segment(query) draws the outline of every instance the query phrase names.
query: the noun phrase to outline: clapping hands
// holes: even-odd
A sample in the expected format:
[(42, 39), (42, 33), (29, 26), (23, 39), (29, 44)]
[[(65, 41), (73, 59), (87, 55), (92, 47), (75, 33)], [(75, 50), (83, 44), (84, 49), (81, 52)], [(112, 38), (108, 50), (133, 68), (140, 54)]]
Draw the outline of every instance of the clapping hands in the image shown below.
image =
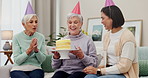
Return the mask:
[(30, 47), (28, 48), (26, 53), (29, 54), (33, 51), (38, 52), (38, 50), (37, 45), (38, 47), (37, 40), (38, 42), (37, 38), (33, 38), (30, 44)]

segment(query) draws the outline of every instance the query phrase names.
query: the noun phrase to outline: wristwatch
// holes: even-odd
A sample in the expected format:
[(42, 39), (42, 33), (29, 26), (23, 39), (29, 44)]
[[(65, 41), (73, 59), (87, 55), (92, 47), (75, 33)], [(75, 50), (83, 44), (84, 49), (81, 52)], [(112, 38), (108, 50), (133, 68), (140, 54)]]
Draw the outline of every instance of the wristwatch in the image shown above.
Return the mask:
[(102, 75), (101, 73), (101, 69), (97, 69), (97, 74)]

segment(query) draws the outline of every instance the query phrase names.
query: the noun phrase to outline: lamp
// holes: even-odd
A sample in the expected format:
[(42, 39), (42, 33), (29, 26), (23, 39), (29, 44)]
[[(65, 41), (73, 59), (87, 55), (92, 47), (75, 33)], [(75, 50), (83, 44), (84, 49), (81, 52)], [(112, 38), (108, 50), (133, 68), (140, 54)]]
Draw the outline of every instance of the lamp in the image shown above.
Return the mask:
[(7, 40), (4, 45), (3, 48), (5, 50), (10, 50), (11, 48), (11, 46), (8, 40), (12, 40), (13, 32), (12, 30), (2, 30), (1, 32), (1, 36), (2, 40)]

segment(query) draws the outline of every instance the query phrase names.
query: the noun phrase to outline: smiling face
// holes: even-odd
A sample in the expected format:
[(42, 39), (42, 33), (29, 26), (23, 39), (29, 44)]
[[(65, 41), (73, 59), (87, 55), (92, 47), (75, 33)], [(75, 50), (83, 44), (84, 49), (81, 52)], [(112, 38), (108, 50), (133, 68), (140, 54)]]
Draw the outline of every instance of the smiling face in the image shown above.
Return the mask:
[(78, 35), (79, 34), (83, 23), (81, 22), (80, 21), (79, 17), (75, 16), (74, 17), (70, 17), (67, 22), (68, 26), (68, 30), (70, 33), (70, 35)]
[(104, 26), (106, 30), (111, 30), (112, 28), (112, 19), (107, 16), (102, 12), (101, 11), (101, 15), (102, 21), (101, 22)]
[(33, 34), (34, 33), (37, 31), (38, 24), (38, 20), (36, 16), (33, 16), (30, 20), (26, 22), (26, 24), (23, 23), (23, 25), (25, 29), (25, 31)]

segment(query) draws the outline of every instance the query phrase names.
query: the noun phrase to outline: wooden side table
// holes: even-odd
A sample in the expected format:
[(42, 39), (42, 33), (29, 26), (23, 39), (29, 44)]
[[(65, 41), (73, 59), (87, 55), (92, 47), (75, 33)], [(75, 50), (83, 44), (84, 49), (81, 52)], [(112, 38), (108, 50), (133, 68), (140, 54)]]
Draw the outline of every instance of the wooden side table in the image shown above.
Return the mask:
[(4, 53), (4, 55), (6, 55), (8, 59), (7, 60), (5, 63), (6, 66), (9, 60), (11, 63), (12, 65), (13, 63), (13, 62), (11, 58), (12, 52), (13, 54), (12, 50), (9, 51), (0, 51), (0, 53)]

